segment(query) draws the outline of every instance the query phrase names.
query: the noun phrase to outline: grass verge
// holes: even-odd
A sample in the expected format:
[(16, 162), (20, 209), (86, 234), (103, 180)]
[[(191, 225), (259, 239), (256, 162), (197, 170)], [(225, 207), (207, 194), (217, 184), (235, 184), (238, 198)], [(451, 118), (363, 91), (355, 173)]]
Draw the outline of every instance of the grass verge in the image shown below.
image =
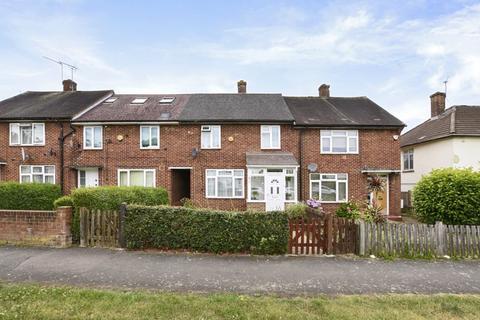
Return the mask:
[(50, 286), (0, 284), (0, 319), (172, 319), (342, 319), (480, 319), (480, 295), (398, 295), (318, 297), (308, 297), (286, 298), (267, 296), (251, 296), (231, 294), (199, 294), (157, 293), (146, 291), (122, 291)]

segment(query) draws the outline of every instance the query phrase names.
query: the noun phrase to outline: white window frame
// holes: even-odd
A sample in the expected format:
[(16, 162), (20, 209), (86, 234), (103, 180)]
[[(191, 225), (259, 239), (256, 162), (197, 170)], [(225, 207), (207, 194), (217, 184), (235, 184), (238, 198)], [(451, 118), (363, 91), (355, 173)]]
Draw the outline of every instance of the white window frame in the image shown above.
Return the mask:
[[(103, 126), (84, 126), (83, 129), (83, 149), (86, 150), (102, 150), (103, 148)], [(90, 146), (90, 147), (86, 145), (86, 131), (90, 129), (91, 131), (92, 129), (92, 146)], [(95, 147), (95, 128), (100, 128), (100, 147)]]
[[(10, 123), (9, 130), (9, 145), (12, 146), (44, 146), (45, 144), (45, 123)], [(27, 127), (30, 126), (32, 131), (32, 143), (22, 143), (21, 127)], [(36, 126), (41, 126), (42, 128), (42, 141), (37, 143), (34, 141), (36, 140), (35, 129)], [(17, 143), (12, 142), (12, 128), (15, 126), (19, 127), (18, 128), (18, 142), (15, 142)]]
[[(160, 147), (160, 126), (140, 126), (140, 149), (159, 149)], [(149, 140), (150, 146), (146, 147), (144, 147), (142, 142), (143, 140), (142, 133), (143, 135), (143, 128), (148, 128), (149, 130), (150, 138)], [(157, 146), (153, 146), (151, 145), (152, 137), (152, 129), (155, 128), (156, 128), (158, 133), (157, 141), (158, 145)]]
[[(403, 152), (402, 157), (402, 161), (403, 171), (408, 172), (414, 171), (414, 149), (412, 148)], [(405, 158), (408, 157), (407, 162), (409, 165), (408, 167), (405, 167)], [(411, 166), (410, 167), (410, 162), (411, 162)]]
[[(221, 126), (219, 125), (202, 125), (201, 128), (201, 134), (200, 132), (201, 140), (201, 149), (221, 149), (221, 142), (222, 138), (221, 131)], [(213, 133), (212, 128), (218, 128), (219, 134), (219, 143), (217, 148), (217, 146), (213, 146)], [(203, 133), (207, 128), (207, 126), (210, 130), (210, 132), (209, 136), (208, 141), (204, 141), (203, 137)]]
[[(51, 184), (56, 184), (56, 169), (55, 165), (20, 165), (19, 168), (19, 182), (22, 183), (33, 183), (33, 175), (42, 175), (42, 182), (40, 183), (46, 183), (45, 180), (45, 176), (49, 176), (53, 177), (53, 183)], [(53, 167), (53, 173), (45, 173), (45, 167)], [(30, 172), (28, 173), (22, 173), (22, 167), (30, 167)], [(24, 176), (28, 176), (30, 180), (29, 182), (22, 182), (22, 177)], [(33, 170), (34, 167), (41, 168), (41, 172), (38, 172), (34, 173)]]
[[(266, 190), (265, 191), (266, 185), (266, 177), (268, 173), (268, 169), (283, 169), (283, 176), (285, 180), (289, 176), (294, 178), (294, 200), (286, 200), (286, 180), (285, 183), (285, 203), (296, 203), (298, 200), (298, 172), (297, 167), (280, 167), (282, 168), (276, 167), (249, 167), (248, 170), (248, 184), (247, 191), (248, 195), (247, 202), (258, 203), (264, 203), (266, 202), (265, 198)], [(259, 177), (259, 176), (264, 178), (264, 200), (256, 200), (252, 199), (252, 194), (251, 190), (252, 182), (252, 177)], [(263, 173), (256, 173), (257, 170), (263, 170)], [(293, 170), (292, 174), (287, 173), (288, 170)]]
[[(245, 196), (245, 169), (205, 169), (205, 197), (215, 199), (243, 199)], [(231, 177), (232, 179), (232, 196), (218, 196), (218, 177), (226, 178)], [(215, 183), (215, 192), (213, 196), (209, 195), (208, 184), (208, 179), (214, 179)], [(240, 196), (236, 196), (235, 181), (235, 179), (239, 179), (241, 177), (242, 181), (241, 194)], [(232, 173), (228, 175), (219, 175), (219, 171), (229, 171)], [(208, 176), (208, 171), (215, 171), (215, 176)], [(235, 171), (242, 171), (242, 176), (235, 176)]]
[[(344, 203), (348, 201), (348, 192), (349, 194), (348, 184), (349, 178), (347, 173), (327, 173), (310, 173), (309, 178), (309, 188), (310, 186), (309, 195), (312, 200), (313, 198), (313, 183), (319, 183), (319, 199), (316, 199), (323, 203)], [(336, 200), (334, 201), (326, 201), (322, 200), (322, 191), (321, 187), (323, 181), (336, 181), (336, 196), (335, 194)], [(339, 200), (339, 183), (346, 183), (345, 190), (345, 200)], [(335, 179), (323, 178), (323, 175), (335, 175)], [(311, 176), (315, 174), (319, 174), (320, 179), (313, 180)], [(347, 179), (343, 180), (339, 180), (338, 177), (339, 174), (345, 175)]]
[[(320, 130), (320, 154), (359, 154), (359, 130)], [(333, 151), (333, 137), (345, 137), (346, 141), (346, 151), (344, 152)], [(324, 139), (329, 139), (330, 151), (323, 151), (324, 143)], [(349, 151), (351, 145), (350, 140), (351, 138), (355, 138), (355, 145), (356, 151)], [(344, 132), (346, 134), (339, 134)]]
[[(281, 149), (281, 126), (279, 125), (262, 125), (261, 124), (260, 129), (261, 149), (270, 150), (276, 150)], [(272, 128), (275, 128), (273, 127), (278, 128), (278, 145), (279, 146), (273, 147), (273, 139)], [(263, 133), (268, 133), (269, 135), (269, 142), (270, 147), (265, 146), (265, 142), (263, 138)]]
[(148, 172), (152, 172), (153, 174), (153, 187), (156, 187), (156, 169), (142, 169), (138, 168), (140, 169), (118, 169), (117, 172), (117, 185), (120, 186), (120, 176), (121, 172), (126, 172), (127, 174), (127, 185), (125, 186), (131, 186), (130, 183), (130, 172), (135, 171), (143, 171), (144, 179), (144, 187), (146, 187), (146, 173)]

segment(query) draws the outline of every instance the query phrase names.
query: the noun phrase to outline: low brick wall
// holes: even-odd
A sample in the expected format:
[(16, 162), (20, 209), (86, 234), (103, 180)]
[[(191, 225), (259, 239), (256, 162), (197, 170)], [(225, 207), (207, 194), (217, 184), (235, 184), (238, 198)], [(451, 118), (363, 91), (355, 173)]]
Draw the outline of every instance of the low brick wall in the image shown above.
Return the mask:
[(71, 235), (72, 207), (60, 207), (55, 211), (43, 211), (11, 210), (0, 210), (0, 243), (26, 244), (29, 245), (40, 245), (60, 247), (69, 247), (72, 242)]

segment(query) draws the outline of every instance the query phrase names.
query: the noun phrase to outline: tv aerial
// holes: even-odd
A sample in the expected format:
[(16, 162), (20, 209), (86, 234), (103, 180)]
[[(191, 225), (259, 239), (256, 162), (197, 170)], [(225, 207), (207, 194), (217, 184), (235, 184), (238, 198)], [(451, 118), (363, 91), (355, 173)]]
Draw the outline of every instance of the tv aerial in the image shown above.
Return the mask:
[(63, 82), (64, 78), (64, 67), (66, 67), (70, 69), (71, 75), (71, 80), (73, 80), (74, 71), (80, 70), (75, 66), (59, 60), (56, 60), (52, 58), (45, 56), (42, 57), (52, 62), (59, 64), (61, 68), (61, 79)]

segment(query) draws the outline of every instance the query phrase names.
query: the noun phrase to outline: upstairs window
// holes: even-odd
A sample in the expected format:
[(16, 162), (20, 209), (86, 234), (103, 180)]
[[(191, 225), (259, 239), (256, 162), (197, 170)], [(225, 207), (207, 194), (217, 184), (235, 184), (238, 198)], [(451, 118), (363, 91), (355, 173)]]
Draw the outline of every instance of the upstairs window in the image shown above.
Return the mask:
[(409, 149), (409, 150), (403, 152), (403, 166), (404, 166), (403, 170), (406, 171), (410, 171), (414, 170), (414, 153), (413, 149)]
[(103, 130), (102, 126), (85, 126), (84, 129), (84, 145), (84, 149), (102, 149), (103, 147)]
[(20, 165), (20, 183), (46, 183), (55, 184), (55, 166), (49, 165)]
[(262, 125), (261, 128), (261, 149), (280, 149), (280, 126), (278, 125)]
[(10, 145), (30, 146), (41, 145), (45, 145), (45, 130), (44, 123), (10, 123)]
[(204, 149), (220, 149), (221, 147), (221, 127), (218, 125), (203, 125), (205, 126), (201, 126), (201, 148)]
[(158, 149), (160, 145), (159, 142), (159, 133), (160, 129), (159, 126), (141, 126), (140, 128), (140, 132), (141, 148), (144, 149)]
[(340, 174), (329, 174), (311, 173), (310, 176), (310, 197), (313, 199), (319, 200), (322, 202), (329, 202), (333, 203), (338, 202), (346, 202), (348, 197), (348, 183), (347, 174), (344, 173)]
[(354, 154), (358, 153), (358, 130), (321, 130), (321, 153), (349, 153)]
[(220, 170), (212, 169), (206, 169), (206, 198), (244, 198), (244, 170), (238, 169), (239, 170), (219, 169)]

